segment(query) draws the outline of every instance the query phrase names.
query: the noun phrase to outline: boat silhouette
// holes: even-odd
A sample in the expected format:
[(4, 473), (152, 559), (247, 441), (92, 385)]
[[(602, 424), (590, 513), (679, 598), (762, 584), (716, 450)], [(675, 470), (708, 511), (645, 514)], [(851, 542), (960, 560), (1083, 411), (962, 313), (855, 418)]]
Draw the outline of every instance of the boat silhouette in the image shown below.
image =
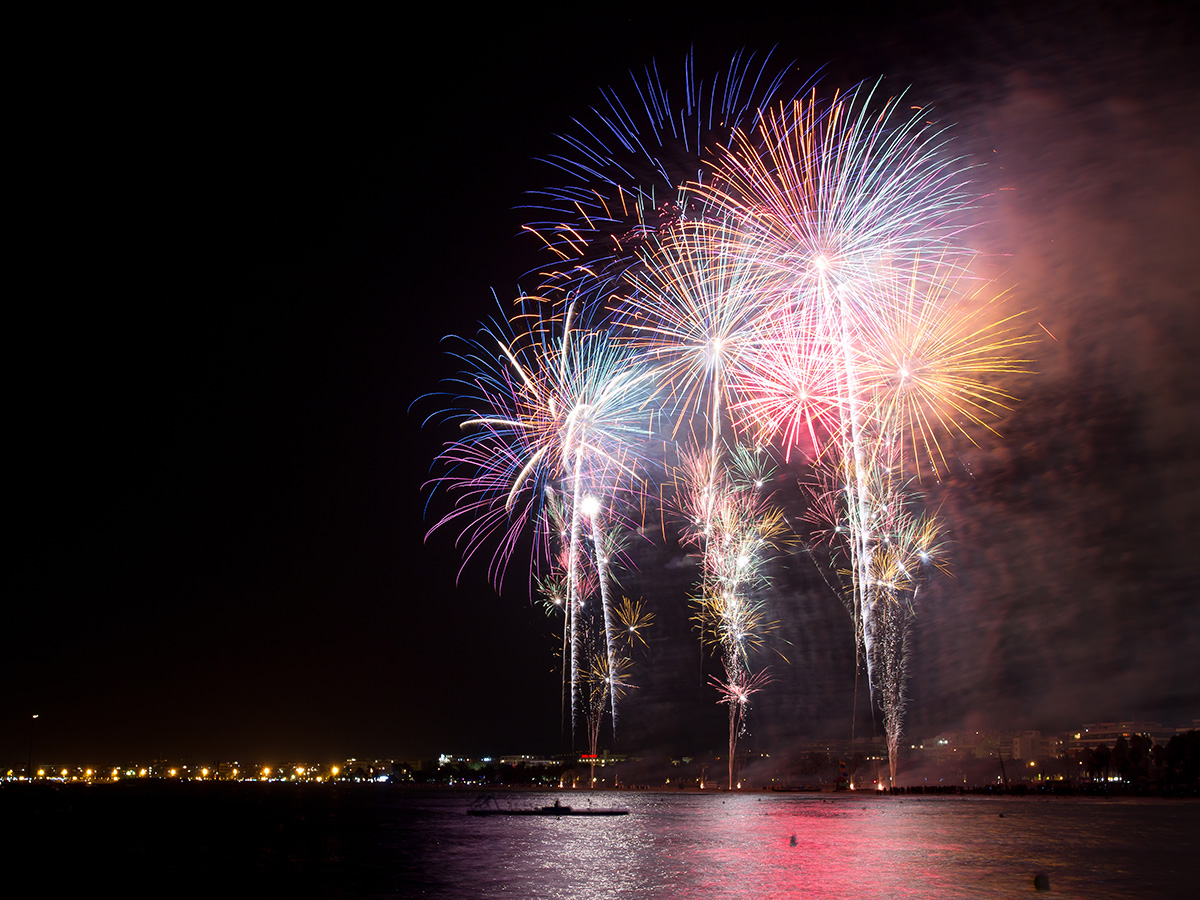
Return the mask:
[(548, 816), (552, 817), (573, 816), (612, 816), (627, 815), (629, 810), (623, 809), (596, 807), (574, 808), (557, 800), (553, 804), (539, 807), (506, 808), (495, 805), (471, 808), (467, 810), (469, 815), (482, 816)]

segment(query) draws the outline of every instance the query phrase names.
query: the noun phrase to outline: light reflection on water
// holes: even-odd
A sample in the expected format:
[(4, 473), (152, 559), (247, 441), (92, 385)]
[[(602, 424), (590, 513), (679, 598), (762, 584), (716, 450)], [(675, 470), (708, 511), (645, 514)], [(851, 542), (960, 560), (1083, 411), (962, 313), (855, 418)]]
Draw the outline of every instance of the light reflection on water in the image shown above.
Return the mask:
[[(1012, 897), (1029, 895), (1036, 872), (1048, 874), (1053, 897), (1130, 898), (1168, 893), (1186, 897), (1196, 887), (1187, 857), (1200, 834), (1200, 806), (1184, 801), (1107, 801), (1095, 799), (916, 798), (766, 794), (707, 795), (620, 792), (595, 795), (596, 805), (618, 805), (631, 811), (629, 816), (607, 818), (467, 817), (472, 796), (397, 797), (398, 802), (416, 804), (394, 835), (399, 891), (455, 898), (527, 897), (548, 898), (755, 898), (796, 896), (813, 898)], [(502, 805), (534, 806), (552, 802), (557, 795), (521, 793), (496, 797)], [(586, 794), (572, 795), (567, 802), (586, 806)]]

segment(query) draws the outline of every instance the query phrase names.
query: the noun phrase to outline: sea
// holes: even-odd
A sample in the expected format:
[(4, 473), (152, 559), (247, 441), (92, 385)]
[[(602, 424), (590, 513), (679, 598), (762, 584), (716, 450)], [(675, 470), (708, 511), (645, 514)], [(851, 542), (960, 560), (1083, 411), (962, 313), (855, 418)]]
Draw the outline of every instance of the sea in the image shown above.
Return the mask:
[[(484, 898), (671, 898), (1016, 898), (1032, 894), (1096, 900), (1198, 896), (1199, 800), (1078, 797), (892, 796), (867, 793), (488, 791), (418, 789), (372, 784), (241, 784), (201, 784), (24, 786), (0, 789), (1, 852), (11, 889), (32, 872), (34, 888), (7, 896), (63, 896), (398, 898), (423, 897), (469, 900)], [(610, 817), (469, 816), (468, 810), (480, 804), (520, 809), (552, 804), (556, 799), (575, 808), (618, 807), (629, 815)]]

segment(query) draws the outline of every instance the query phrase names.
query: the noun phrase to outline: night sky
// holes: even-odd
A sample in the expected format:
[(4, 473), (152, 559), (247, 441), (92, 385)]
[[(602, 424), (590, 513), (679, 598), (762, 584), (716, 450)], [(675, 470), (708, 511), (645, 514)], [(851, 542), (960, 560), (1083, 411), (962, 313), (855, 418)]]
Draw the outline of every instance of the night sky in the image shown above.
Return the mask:
[[(155, 757), (262, 760), (562, 751), (553, 626), (532, 604), (520, 571), (496, 593), (482, 564), (462, 565), (450, 532), (425, 537), (429, 463), (454, 429), (421, 424), (446, 401), (421, 399), (455, 371), (440, 338), (470, 333), (540, 260), (533, 242), (518, 238), (526, 192), (555, 180), (542, 157), (608, 85), (627, 91), (630, 70), (655, 60), (671, 80), (694, 45), (698, 72), (722, 68), (742, 46), (791, 67), (798, 86), (820, 69), (830, 90), (886, 75), (885, 87), (931, 105), (974, 161), (986, 202), (972, 239), (1039, 335), (1032, 374), (1012, 386), (1023, 400), (998, 427), (1005, 439), (952, 445), (952, 473), (929, 491), (952, 527), (954, 575), (932, 588), (918, 617), (909, 723), (917, 737), (963, 726), (1064, 729), (1084, 721), (1139, 716), (1181, 726), (1200, 716), (1200, 609), (1196, 592), (1200, 505), (1200, 376), (1195, 237), (1200, 231), (1200, 113), (1195, 20), (1181, 5), (1003, 4), (986, 13), (930, 2), (887, 13), (857, 3), (829, 12), (700, 20), (697, 11), (645, 13), (626, 3), (544, 15), (454, 8), (401, 21), (143, 22), (100, 20), (33, 30), (8, 137), (16, 147), (4, 363), (7, 527), (0, 690), (0, 769), (25, 764), (34, 712), (39, 761), (86, 764)], [(797, 557), (780, 566), (776, 599), (789, 659), (751, 713), (751, 746), (769, 749), (846, 731), (853, 667), (847, 614)], [(657, 617), (654, 646), (616, 744), (622, 750), (700, 751), (721, 746), (725, 730), (686, 619), (687, 574), (667, 547), (639, 550), (639, 585)]]

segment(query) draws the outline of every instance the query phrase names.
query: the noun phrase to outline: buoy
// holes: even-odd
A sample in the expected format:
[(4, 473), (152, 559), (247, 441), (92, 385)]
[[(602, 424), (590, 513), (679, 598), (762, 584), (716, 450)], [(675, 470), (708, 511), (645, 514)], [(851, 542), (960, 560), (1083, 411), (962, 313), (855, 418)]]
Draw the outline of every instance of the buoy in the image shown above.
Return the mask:
[(1037, 873), (1034, 877), (1034, 886), (1036, 891), (1050, 891), (1050, 886), (1049, 879), (1047, 873)]

